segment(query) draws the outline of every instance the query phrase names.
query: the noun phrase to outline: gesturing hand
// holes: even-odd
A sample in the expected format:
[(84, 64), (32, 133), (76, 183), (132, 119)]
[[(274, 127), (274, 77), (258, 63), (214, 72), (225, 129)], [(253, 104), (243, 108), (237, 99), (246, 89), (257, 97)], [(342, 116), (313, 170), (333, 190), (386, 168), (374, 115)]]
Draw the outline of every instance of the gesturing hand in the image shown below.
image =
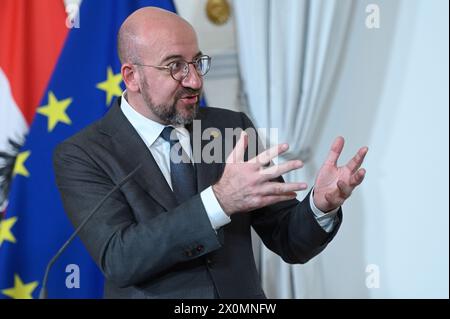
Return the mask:
[(351, 194), (354, 189), (363, 181), (366, 172), (364, 168), (360, 168), (365, 156), (368, 151), (367, 147), (360, 148), (356, 155), (344, 166), (337, 167), (337, 162), (344, 145), (344, 139), (341, 137), (337, 137), (332, 146), (325, 162), (320, 169), (315, 182), (313, 198), (317, 208), (324, 212), (327, 212), (341, 206), (344, 202)]
[(248, 143), (248, 135), (243, 131), (235, 147), (228, 157), (226, 165), (221, 179), (213, 186), (213, 190), (223, 210), (229, 215), (239, 212), (246, 212), (279, 202), (296, 198), (296, 191), (307, 189), (306, 183), (283, 183), (272, 181), (276, 178), (288, 172), (302, 167), (303, 163), (298, 160), (289, 161), (279, 165), (268, 166), (273, 158), (285, 152), (288, 148), (288, 144), (281, 144), (273, 147), (261, 153), (249, 161), (244, 162), (245, 153)]

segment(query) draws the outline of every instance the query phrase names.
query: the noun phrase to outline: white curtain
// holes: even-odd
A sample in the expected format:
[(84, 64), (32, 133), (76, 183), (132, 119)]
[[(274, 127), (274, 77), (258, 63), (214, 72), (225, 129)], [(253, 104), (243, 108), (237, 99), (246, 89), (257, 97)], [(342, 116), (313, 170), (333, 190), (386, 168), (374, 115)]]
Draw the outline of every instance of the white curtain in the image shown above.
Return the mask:
[[(234, 1), (242, 92), (246, 102), (247, 111), (257, 127), (270, 128), (278, 128), (278, 141), (270, 140), (271, 144), (288, 141), (290, 145), (290, 153), (284, 158), (293, 157), (302, 159), (306, 164), (303, 169), (284, 176), (287, 181), (305, 181), (312, 186), (317, 167), (313, 167), (308, 162), (314, 149), (314, 137), (320, 130), (320, 119), (326, 111), (335, 89), (335, 80), (339, 73), (339, 62), (345, 49), (349, 23), (353, 16), (354, 0), (247, 0)], [(320, 298), (323, 294), (323, 285), (320, 272), (321, 267), (320, 258), (315, 258), (305, 265), (288, 265), (259, 243), (259, 252), (255, 254), (259, 260), (259, 265), (263, 287), (268, 297), (275, 298)]]

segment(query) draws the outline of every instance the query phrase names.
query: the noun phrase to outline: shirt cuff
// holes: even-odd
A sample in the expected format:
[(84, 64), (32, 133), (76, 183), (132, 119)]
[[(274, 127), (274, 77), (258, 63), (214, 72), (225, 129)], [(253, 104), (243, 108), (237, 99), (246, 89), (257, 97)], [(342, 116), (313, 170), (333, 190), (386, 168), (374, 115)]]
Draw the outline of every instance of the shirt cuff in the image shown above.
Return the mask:
[(219, 203), (212, 189), (212, 185), (203, 191), (202, 191), (200, 195), (209, 219), (214, 230), (216, 230), (223, 226), (227, 224), (231, 221), (230, 217), (224, 212)]
[(327, 213), (322, 212), (322, 211), (315, 206), (313, 198), (313, 189), (310, 194), (310, 205), (314, 215), (317, 221), (322, 228), (328, 233), (332, 232), (337, 221), (337, 215), (336, 215), (339, 209), (339, 207)]

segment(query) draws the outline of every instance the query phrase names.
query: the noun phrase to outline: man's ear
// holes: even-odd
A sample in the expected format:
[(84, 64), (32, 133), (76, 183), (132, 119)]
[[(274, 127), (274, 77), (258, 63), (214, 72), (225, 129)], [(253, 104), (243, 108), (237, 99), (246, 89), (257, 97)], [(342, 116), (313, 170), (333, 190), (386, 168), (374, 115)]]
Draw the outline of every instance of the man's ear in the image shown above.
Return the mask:
[(125, 84), (128, 91), (137, 92), (140, 90), (139, 85), (140, 81), (138, 72), (136, 72), (136, 70), (133, 65), (128, 63), (124, 63), (121, 68), (121, 72), (122, 78)]

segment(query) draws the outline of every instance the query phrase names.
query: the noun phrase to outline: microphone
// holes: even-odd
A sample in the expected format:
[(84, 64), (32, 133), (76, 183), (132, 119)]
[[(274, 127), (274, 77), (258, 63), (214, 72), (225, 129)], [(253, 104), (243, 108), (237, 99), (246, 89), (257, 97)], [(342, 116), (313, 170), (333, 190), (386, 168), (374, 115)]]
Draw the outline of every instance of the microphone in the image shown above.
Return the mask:
[(122, 186), (129, 181), (130, 178), (141, 168), (142, 164), (139, 164), (135, 169), (126, 176), (108, 192), (86, 217), (64, 244), (62, 246), (49, 262), (46, 268), (42, 285), (39, 295), (39, 299), (47, 299), (48, 293), (46, 286), (48, 279), (49, 272), (53, 265), (60, 256), (66, 249), (80, 231), (89, 220), (101, 207), (108, 198)]

